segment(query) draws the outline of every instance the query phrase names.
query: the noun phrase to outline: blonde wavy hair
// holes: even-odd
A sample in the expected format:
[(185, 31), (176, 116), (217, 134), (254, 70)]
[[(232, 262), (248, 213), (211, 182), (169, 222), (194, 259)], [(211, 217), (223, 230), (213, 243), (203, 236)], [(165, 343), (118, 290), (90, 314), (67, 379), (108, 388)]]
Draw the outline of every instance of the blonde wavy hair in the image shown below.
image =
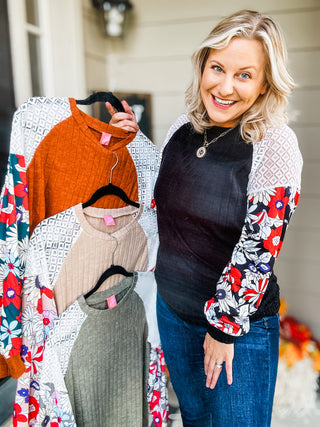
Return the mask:
[(185, 98), (188, 116), (196, 131), (200, 133), (204, 132), (205, 128), (212, 126), (210, 119), (200, 96), (200, 85), (204, 67), (211, 49), (224, 49), (233, 38), (243, 38), (260, 41), (263, 46), (266, 60), (265, 77), (267, 88), (265, 95), (260, 95), (252, 106), (242, 116), (240, 122), (241, 135), (246, 142), (257, 142), (263, 139), (269, 127), (281, 127), (288, 122), (286, 111), (289, 96), (294, 88), (294, 83), (286, 68), (287, 58), (287, 53), (285, 39), (279, 26), (269, 17), (254, 11), (242, 10), (225, 18), (214, 28), (192, 56), (193, 68), (193, 76), (192, 81), (185, 94)]

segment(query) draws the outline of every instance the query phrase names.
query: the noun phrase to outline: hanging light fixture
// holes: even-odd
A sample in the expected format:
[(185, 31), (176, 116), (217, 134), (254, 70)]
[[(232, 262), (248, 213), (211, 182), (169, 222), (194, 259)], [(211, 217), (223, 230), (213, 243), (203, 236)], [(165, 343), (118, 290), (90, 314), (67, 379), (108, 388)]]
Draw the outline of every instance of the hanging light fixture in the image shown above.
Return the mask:
[(128, 13), (132, 7), (132, 5), (129, 0), (92, 0), (92, 3), (95, 8), (99, 10), (103, 13), (104, 22), (106, 35), (110, 37), (119, 38), (123, 37), (125, 30), (127, 19)]

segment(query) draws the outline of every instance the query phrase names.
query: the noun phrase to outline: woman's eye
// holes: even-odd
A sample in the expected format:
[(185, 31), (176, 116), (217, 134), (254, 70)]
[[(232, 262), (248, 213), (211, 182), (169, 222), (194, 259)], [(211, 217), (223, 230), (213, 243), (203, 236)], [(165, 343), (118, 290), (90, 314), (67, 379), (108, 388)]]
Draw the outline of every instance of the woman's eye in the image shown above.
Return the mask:
[(212, 66), (212, 68), (213, 70), (218, 72), (222, 72), (222, 68), (219, 66), (216, 65)]
[(251, 78), (250, 74), (246, 73), (241, 73), (240, 76), (242, 79), (250, 79)]

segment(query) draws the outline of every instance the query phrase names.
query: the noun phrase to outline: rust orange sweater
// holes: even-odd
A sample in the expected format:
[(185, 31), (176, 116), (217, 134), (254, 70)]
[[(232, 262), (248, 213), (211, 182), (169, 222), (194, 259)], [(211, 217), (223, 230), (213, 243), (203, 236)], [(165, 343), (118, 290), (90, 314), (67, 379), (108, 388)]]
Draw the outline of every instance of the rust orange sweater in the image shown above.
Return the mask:
[[(84, 113), (77, 108), (75, 99), (70, 98), (70, 103), (72, 115), (55, 126), (41, 142), (37, 148), (27, 170), (27, 176), (29, 199), (30, 225), (30, 237), (36, 225), (46, 218), (63, 211), (79, 203), (87, 201), (98, 188), (109, 183), (111, 167), (116, 163), (116, 157), (112, 152), (117, 153), (119, 161), (112, 174), (112, 183), (122, 188), (132, 200), (138, 201), (138, 188), (136, 168), (126, 145), (133, 140), (135, 134), (120, 129), (102, 122)], [(116, 196), (106, 196), (96, 202), (95, 207), (112, 208), (117, 208), (125, 206), (124, 202)], [(108, 146), (99, 143), (103, 131), (112, 135)]]

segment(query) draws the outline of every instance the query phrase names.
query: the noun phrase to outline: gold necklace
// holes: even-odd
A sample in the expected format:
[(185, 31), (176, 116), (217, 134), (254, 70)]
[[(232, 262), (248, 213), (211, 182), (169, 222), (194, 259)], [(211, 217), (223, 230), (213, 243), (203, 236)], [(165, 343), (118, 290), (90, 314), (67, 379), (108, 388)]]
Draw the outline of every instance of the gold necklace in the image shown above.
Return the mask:
[(229, 128), (223, 132), (221, 134), (210, 141), (208, 143), (207, 138), (207, 132), (205, 128), (204, 131), (204, 139), (203, 146), (199, 147), (196, 152), (196, 154), (198, 158), (202, 158), (206, 155), (207, 149), (208, 146), (227, 134), (229, 132), (237, 126), (233, 126), (235, 127)]

